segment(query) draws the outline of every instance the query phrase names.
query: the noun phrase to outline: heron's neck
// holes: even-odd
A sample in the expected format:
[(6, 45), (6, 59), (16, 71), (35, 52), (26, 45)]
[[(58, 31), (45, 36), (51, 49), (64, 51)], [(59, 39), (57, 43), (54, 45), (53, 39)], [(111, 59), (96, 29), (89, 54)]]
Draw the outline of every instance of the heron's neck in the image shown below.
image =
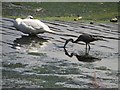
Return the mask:
[(74, 41), (72, 38), (68, 40), (71, 41), (73, 44), (74, 42)]
[(77, 40), (71, 42), (76, 43), (77, 43), (77, 42), (82, 40), (78, 39), (75, 39)]

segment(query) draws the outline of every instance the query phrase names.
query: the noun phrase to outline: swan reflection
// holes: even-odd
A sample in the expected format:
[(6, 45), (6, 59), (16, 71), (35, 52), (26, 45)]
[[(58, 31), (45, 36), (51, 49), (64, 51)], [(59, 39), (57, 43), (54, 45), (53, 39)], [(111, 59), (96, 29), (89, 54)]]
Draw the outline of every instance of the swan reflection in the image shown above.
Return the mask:
[[(17, 38), (17, 39), (13, 41), (14, 45), (17, 47), (23, 47), (28, 54), (35, 53), (39, 53), (39, 50), (38, 49), (45, 46), (47, 42), (47, 39), (45, 39), (35, 36), (23, 36), (19, 38)], [(16, 49), (17, 49), (18, 48), (16, 48)]]
[(69, 52), (65, 49), (67, 48), (64, 48), (65, 55), (66, 55), (70, 57), (77, 56), (75, 57), (79, 60), (77, 61), (88, 62), (93, 62), (101, 60), (100, 58), (94, 57), (92, 56), (87, 53), (84, 54), (86, 55), (79, 55), (76, 53), (67, 53)]

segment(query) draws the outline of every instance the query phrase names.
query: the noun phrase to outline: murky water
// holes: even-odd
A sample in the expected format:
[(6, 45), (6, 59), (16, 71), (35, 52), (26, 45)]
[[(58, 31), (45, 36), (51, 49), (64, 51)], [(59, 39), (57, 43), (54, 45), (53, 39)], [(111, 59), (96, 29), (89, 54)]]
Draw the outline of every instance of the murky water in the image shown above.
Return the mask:
[[(3, 72), (2, 80), (3, 78), (2, 86), (5, 87), (16, 87), (21, 88), (19, 87), (34, 88), (57, 88), (61, 87), (78, 88), (97, 88), (95, 87), (104, 88), (118, 88), (118, 39), (119, 41), (118, 34), (119, 34), (118, 29), (118, 24), (109, 24), (97, 23), (93, 24), (76, 22), (72, 22), (56, 21), (52, 22), (48, 21), (42, 21), (44, 22), (49, 26), (51, 30), (53, 30), (58, 34), (46, 33), (38, 35), (38, 37), (32, 36), (27, 36), (20, 32), (16, 30), (13, 26), (12, 19), (7, 18), (3, 18), (0, 22), (0, 27), (2, 27), (2, 31), (0, 31), (0, 33), (2, 36), (2, 40), (0, 44), (2, 47), (2, 74)], [(88, 33), (97, 36), (101, 37), (105, 40), (93, 42), (89, 45), (91, 45), (91, 49), (88, 56), (85, 55), (85, 45), (82, 41), (78, 44), (74, 44), (70, 42), (67, 46), (66, 49), (62, 49), (66, 39), (72, 38), (75, 40), (79, 35), (84, 33)]]

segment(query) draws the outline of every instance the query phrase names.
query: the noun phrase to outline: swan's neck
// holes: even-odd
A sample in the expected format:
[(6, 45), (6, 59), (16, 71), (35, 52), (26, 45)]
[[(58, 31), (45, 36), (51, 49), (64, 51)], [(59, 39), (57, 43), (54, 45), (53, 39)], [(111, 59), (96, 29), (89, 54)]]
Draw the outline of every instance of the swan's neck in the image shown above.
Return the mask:
[(21, 23), (22, 19), (21, 18), (17, 18), (16, 21), (18, 24), (19, 25)]

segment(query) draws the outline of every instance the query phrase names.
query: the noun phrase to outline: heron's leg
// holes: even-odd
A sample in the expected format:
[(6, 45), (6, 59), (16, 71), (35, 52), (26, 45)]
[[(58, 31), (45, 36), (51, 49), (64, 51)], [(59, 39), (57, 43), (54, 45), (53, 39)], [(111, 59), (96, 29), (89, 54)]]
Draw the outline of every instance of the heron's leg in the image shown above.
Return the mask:
[(87, 44), (86, 42), (86, 47), (85, 52), (87, 55)]
[(90, 50), (90, 45), (88, 43), (89, 48), (88, 49), (88, 54)]
[(86, 50), (87, 48), (87, 42), (86, 44)]

